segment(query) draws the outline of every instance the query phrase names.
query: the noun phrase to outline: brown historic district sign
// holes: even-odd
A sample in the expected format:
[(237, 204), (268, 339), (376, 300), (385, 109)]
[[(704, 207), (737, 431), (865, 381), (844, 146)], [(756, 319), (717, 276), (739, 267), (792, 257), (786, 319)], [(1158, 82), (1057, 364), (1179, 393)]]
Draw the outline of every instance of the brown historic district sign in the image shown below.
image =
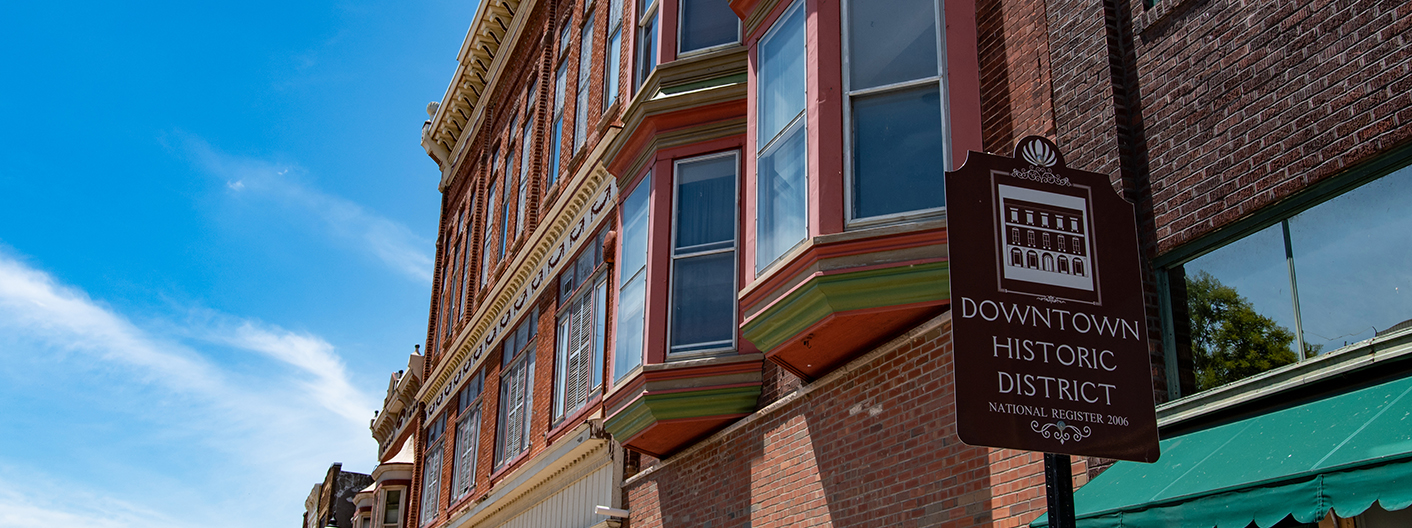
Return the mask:
[(1054, 143), (1033, 135), (1020, 141), (1013, 158), (971, 152), (963, 167), (947, 174), (946, 185), (958, 434), (964, 442), (975, 445), (1148, 462), (1157, 460), (1159, 453), (1134, 207), (1114, 191), (1107, 175), (1068, 169)]

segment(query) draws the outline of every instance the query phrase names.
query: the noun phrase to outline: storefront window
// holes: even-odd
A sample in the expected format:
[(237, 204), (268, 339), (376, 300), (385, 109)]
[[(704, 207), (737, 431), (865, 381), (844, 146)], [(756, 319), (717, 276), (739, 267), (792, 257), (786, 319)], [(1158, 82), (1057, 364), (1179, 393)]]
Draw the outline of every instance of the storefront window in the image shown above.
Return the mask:
[(1405, 168), (1287, 217), (1256, 232), (1172, 268), (1168, 276), (1175, 346), (1190, 352), (1197, 391), (1206, 390), (1370, 338), (1412, 319), (1412, 274), (1406, 263), (1412, 262), (1412, 211), (1404, 203), (1412, 193), (1412, 168)]

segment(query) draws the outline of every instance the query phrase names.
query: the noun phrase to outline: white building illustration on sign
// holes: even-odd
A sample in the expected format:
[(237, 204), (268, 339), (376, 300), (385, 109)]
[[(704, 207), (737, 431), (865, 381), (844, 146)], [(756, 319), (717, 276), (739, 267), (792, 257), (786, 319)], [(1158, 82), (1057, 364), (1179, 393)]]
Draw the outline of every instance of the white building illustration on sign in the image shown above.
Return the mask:
[(1019, 281), (1085, 292), (1077, 297), (1089, 301), (1095, 292), (1094, 268), (1093, 264), (1088, 200), (1084, 197), (997, 183), (995, 187), (999, 217), (998, 243), (1004, 289), (1013, 289), (1041, 295), (1055, 294), (1060, 297), (1068, 297), (1060, 292), (1038, 291), (1010, 281)]

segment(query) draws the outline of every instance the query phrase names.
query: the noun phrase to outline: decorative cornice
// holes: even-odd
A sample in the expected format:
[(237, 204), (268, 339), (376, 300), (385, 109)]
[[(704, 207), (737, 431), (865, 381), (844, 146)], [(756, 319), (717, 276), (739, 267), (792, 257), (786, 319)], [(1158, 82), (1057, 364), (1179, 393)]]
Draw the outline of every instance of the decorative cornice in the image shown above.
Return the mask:
[(439, 189), (445, 190), (453, 178), (457, 161), (481, 124), (485, 105), (481, 104), (493, 94), (513, 45), (509, 46), (504, 44), (517, 42), (529, 13), (533, 11), (538, 0), (485, 0), (480, 3), (472, 25), (465, 38), (457, 57), (458, 65), (445, 95), (428, 121), (423, 124), (421, 135), (422, 146), (443, 171)]
[[(455, 388), (464, 377), (474, 372), (505, 331), (531, 306), (543, 287), (551, 283), (564, 261), (578, 250), (585, 236), (591, 234), (613, 209), (617, 196), (616, 182), (600, 164), (585, 165), (567, 185), (574, 191), (566, 197), (560, 197), (533, 233), (534, 245), (517, 253), (507, 268), (510, 272), (500, 275), (483, 302), (478, 305), (469, 324), (465, 325), (453, 341), (449, 352), (435, 367), (415, 399), (425, 404), (425, 417), (434, 416), (449, 399)], [(605, 139), (590, 159), (600, 159), (601, 150), (610, 138)]]

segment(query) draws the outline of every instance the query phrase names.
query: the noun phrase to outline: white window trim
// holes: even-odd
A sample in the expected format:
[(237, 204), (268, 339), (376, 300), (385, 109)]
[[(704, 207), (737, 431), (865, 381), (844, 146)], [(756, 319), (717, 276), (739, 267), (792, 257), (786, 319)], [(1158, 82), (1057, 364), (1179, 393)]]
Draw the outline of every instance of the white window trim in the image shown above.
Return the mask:
[[(594, 300), (596, 291), (602, 286), (606, 304), (608, 276), (605, 265), (599, 264), (596, 271), (586, 280), (580, 283), (573, 295), (561, 304), (561, 313), (555, 323), (556, 332), (554, 406), (553, 423), (557, 424), (567, 417), (572, 415), (593, 399), (594, 392), (603, 390), (602, 377), (595, 385), (590, 381), (586, 382), (583, 402), (569, 402), (567, 398), (568, 384), (567, 368), (571, 344), (565, 343), (571, 336), (565, 329), (565, 319), (571, 316), (571, 310), (563, 310), (587, 299), (591, 304), (589, 311), (594, 319), (590, 324), (590, 332), (596, 332), (598, 319), (607, 315), (599, 313), (599, 308)], [(601, 376), (604, 364), (594, 365), (598, 344), (594, 343), (595, 335), (591, 333), (586, 351), (590, 378), (595, 374), (592, 369), (597, 368)], [(602, 355), (606, 364), (607, 351), (602, 349)], [(606, 340), (602, 345), (606, 349), (608, 344)]]
[(949, 104), (949, 73), (947, 69), (944, 0), (932, 0), (937, 14), (937, 39), (938, 75), (929, 78), (917, 79), (854, 91), (851, 87), (849, 16), (850, 3), (867, 0), (844, 0), (839, 3), (842, 55), (843, 105), (844, 190), (845, 228), (854, 229), (886, 224), (901, 223), (929, 217), (945, 216), (946, 206), (860, 218), (854, 218), (853, 188), (855, 176), (853, 172), (853, 153), (852, 104), (855, 97), (891, 91), (898, 91), (931, 83), (937, 84), (940, 95), (944, 172), (954, 169)]
[[(676, 41), (677, 58), (683, 58), (695, 56), (733, 47), (740, 45), (743, 37), (742, 21), (738, 18), (736, 20), (736, 41), (684, 52), (682, 44), (684, 14), (685, 10), (681, 4), (688, 0), (676, 0), (678, 3)], [(725, 4), (724, 0), (720, 3)]]
[[(672, 308), (675, 300), (673, 294), (675, 283), (677, 261), (681, 259), (705, 256), (728, 252), (736, 252), (732, 269), (733, 276), (732, 291), (738, 293), (740, 277), (740, 153), (736, 150), (724, 152), (673, 160), (672, 183), (671, 240), (668, 249), (671, 272), (668, 282), (667, 302), (666, 357), (667, 361), (679, 360), (718, 355), (738, 349), (739, 302), (732, 303), (732, 319), (734, 323), (729, 346), (683, 352), (672, 352)], [(679, 195), (677, 182), (680, 165), (730, 156), (734, 161), (735, 180), (733, 221), (735, 237), (731, 248), (702, 251), (684, 255), (675, 255)]]
[[(660, 21), (656, 20), (660, 11), (660, 5), (663, 0), (651, 0), (638, 16), (635, 28), (635, 39), (632, 72), (633, 70), (633, 93), (636, 94), (644, 86), (647, 79), (660, 66), (659, 43), (661, 39), (661, 28)], [(654, 32), (652, 47), (643, 50), (643, 32), (646, 26), (652, 22), (657, 22)], [(643, 63), (641, 53), (646, 53), (654, 66), (649, 70), (645, 71), (640, 67)], [(633, 0), (636, 8), (637, 0)]]

